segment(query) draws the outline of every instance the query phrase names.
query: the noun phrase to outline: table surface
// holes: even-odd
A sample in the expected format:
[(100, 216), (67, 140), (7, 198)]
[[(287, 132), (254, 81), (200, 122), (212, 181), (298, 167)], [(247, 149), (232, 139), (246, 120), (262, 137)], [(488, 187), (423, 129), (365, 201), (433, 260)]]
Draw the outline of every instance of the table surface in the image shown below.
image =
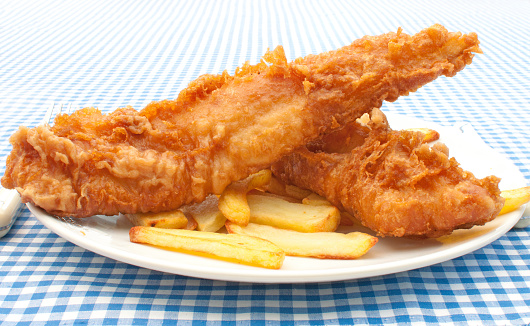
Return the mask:
[[(475, 56), (473, 64), (453, 78), (440, 78), (407, 97), (383, 105), (383, 111), (409, 115), (448, 126), (461, 122), (469, 122), (490, 146), (513, 162), (530, 182), (530, 104), (530, 2), (526, 1), (434, 1), (372, 1), (364, 4), (348, 1), (63, 1), (2, 1), (0, 5), (0, 107), (1, 174), (5, 168), (5, 157), (11, 149), (6, 139), (21, 125), (36, 126), (51, 102), (68, 102), (80, 107), (94, 105), (107, 112), (127, 104), (139, 109), (151, 101), (175, 97), (192, 80), (204, 73), (232, 72), (245, 61), (256, 63), (267, 48), (283, 45), (288, 59), (338, 48), (364, 35), (375, 35), (403, 28), (406, 33), (414, 33), (435, 23), (441, 23), (451, 31), (478, 32), (484, 54)], [(98, 255), (65, 241), (47, 229), (24, 207), (10, 233), (0, 241), (0, 319), (7, 325), (22, 322), (66, 324), (156, 324), (180, 322), (212, 323), (359, 324), (530, 324), (530, 229), (513, 229), (493, 243), (464, 256), (432, 266), (384, 276), (326, 283), (272, 284), (226, 282), (180, 276), (136, 267)]]

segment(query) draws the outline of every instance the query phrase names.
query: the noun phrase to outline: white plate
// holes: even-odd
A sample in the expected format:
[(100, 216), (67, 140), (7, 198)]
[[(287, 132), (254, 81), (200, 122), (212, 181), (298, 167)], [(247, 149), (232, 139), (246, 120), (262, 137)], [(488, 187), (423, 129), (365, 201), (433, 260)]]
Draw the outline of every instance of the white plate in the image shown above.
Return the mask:
[[(219, 280), (264, 283), (289, 283), (330, 281), (354, 279), (381, 275), (410, 270), (446, 261), (469, 253), (494, 241), (506, 233), (521, 217), (524, 207), (516, 211), (499, 217), (485, 225), (467, 230), (457, 230), (451, 235), (437, 239), (417, 240), (394, 238), (383, 238), (362, 258), (355, 260), (327, 260), (293, 257), (286, 257), (283, 267), (279, 270), (270, 270), (169, 251), (146, 245), (130, 243), (128, 233), (131, 224), (123, 217), (95, 216), (66, 223), (48, 214), (44, 211), (32, 205), (28, 205), (33, 214), (48, 228), (63, 238), (79, 246), (104, 256), (134, 265), (160, 271), (188, 276)], [(478, 177), (494, 174), (502, 178), (500, 189), (511, 189), (525, 186), (525, 179), (515, 165), (487, 146), (469, 126), (459, 127), (443, 127), (417, 119), (396, 115), (388, 115), (391, 125), (395, 129), (417, 127), (429, 127), (440, 132), (442, 141), (448, 145), (452, 155), (456, 157), (463, 167), (471, 171)]]

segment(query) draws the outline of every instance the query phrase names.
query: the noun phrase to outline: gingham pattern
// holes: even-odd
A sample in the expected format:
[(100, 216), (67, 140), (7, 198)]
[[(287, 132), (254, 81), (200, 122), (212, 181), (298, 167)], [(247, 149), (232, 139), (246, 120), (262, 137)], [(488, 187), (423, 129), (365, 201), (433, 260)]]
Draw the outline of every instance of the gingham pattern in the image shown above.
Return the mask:
[[(244, 61), (256, 62), (267, 48), (283, 45), (289, 58), (334, 49), (366, 34), (380, 34), (402, 26), (406, 32), (413, 33), (434, 23), (441, 23), (449, 29), (478, 33), (485, 54), (476, 57), (473, 64), (454, 78), (442, 78), (399, 101), (384, 106), (385, 111), (406, 114), (447, 125), (462, 121), (470, 122), (488, 144), (511, 159), (530, 182), (529, 122), (530, 118), (530, 2), (521, 0), (463, 1), (374, 1), (363, 3), (348, 1), (28, 1), (2, 0), (0, 4), (0, 154), (3, 161), (9, 150), (6, 139), (21, 124), (33, 126), (40, 122), (50, 102), (71, 102), (78, 106), (94, 105), (106, 111), (127, 105), (140, 108), (150, 101), (176, 97), (179, 91), (200, 74), (232, 71)], [(4, 325), (27, 324), (174, 324), (175, 320), (183, 323), (276, 324), (447, 324), (466, 325), (530, 323), (529, 229), (513, 230), (492, 244), (465, 256), (433, 266), (386, 276), (332, 283), (267, 285), (235, 283), (189, 278), (135, 267), (94, 254), (63, 240), (45, 228), (25, 209), (8, 235), (0, 241), (0, 320)]]

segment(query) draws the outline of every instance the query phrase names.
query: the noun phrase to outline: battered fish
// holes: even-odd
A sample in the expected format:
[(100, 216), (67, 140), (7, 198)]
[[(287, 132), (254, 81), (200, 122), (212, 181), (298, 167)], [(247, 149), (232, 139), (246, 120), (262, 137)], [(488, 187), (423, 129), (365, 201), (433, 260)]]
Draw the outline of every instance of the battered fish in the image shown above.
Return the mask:
[(454, 158), (449, 158), (447, 147), (439, 142), (431, 146), (423, 142), (424, 135), (418, 132), (391, 130), (386, 119), (381, 111), (374, 109), (371, 119), (366, 126), (347, 127), (348, 138), (343, 129), (336, 135), (331, 134), (323, 139), (295, 151), (272, 166), (272, 171), (285, 182), (312, 190), (353, 215), (367, 227), (375, 231), (381, 236), (427, 238), (450, 234), (456, 229), (481, 225), (495, 218), (505, 203), (498, 187), (499, 179), (493, 175), (479, 180), (471, 173), (462, 169)]
[(281, 46), (267, 53), (257, 65), (244, 64), (233, 74), (203, 75), (183, 89), (177, 99), (151, 103), (139, 112), (128, 106), (105, 115), (92, 108), (86, 108), (72, 114), (58, 116), (53, 127), (46, 125), (30, 129), (22, 126), (10, 139), (13, 146), (2, 182), (3, 187), (17, 189), (24, 202), (30, 202), (55, 215), (82, 217), (98, 214), (113, 215), (120, 213), (156, 212), (171, 210), (192, 202), (200, 202), (209, 194), (219, 194), (229, 184), (267, 167), (292, 151), (325, 133), (353, 121), (372, 108), (381, 106), (383, 100), (393, 101), (442, 75), (452, 76), (471, 62), (474, 53), (481, 52), (476, 34), (451, 33), (437, 24), (410, 37), (400, 30), (375, 37), (366, 36), (338, 50), (288, 61)]

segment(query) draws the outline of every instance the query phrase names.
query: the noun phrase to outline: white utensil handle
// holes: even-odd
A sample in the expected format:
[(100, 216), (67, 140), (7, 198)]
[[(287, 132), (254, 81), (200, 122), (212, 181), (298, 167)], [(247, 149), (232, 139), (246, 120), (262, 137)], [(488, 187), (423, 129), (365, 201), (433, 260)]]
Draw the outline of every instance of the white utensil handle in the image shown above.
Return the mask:
[(20, 196), (17, 191), (6, 189), (0, 186), (0, 238), (4, 236), (8, 233), (15, 221), (18, 215), (21, 205), (21, 200)]
[(519, 221), (519, 222), (516, 223), (514, 227), (517, 228), (525, 228), (529, 226), (530, 224), (530, 204), (526, 204), (526, 208), (523, 214), (523, 215)]

